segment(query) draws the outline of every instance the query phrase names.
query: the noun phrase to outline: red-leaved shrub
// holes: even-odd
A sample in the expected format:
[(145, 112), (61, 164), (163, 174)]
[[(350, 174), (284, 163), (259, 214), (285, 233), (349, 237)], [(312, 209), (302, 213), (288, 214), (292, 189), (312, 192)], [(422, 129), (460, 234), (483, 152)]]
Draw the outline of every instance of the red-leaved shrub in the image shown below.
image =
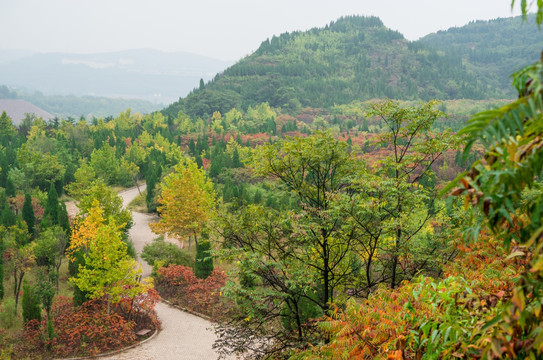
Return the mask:
[(175, 303), (190, 310), (203, 314), (215, 319), (224, 313), (224, 304), (221, 298), (221, 289), (225, 284), (226, 276), (223, 271), (214, 270), (208, 278), (204, 279), (200, 279), (195, 276), (192, 268), (180, 265), (171, 265), (159, 269), (156, 287), (162, 296)]
[(137, 339), (133, 330), (135, 323), (127, 320), (117, 313), (113, 312), (107, 313), (107, 305), (100, 301), (88, 301), (78, 308), (74, 308), (71, 299), (59, 296), (53, 305), (52, 312), (55, 334), (52, 340), (47, 339), (47, 330), (46, 318), (39, 322), (35, 320), (28, 322), (25, 327), (25, 342), (23, 351), (29, 353), (40, 353), (48, 349), (52, 356), (64, 357), (84, 355), (94, 355), (112, 350), (116, 350), (131, 344)]

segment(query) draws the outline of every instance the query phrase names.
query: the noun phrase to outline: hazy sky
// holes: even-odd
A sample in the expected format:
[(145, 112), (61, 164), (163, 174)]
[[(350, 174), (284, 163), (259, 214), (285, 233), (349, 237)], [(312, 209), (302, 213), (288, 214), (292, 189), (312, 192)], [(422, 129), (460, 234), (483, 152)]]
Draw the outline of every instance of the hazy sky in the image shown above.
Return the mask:
[(257, 49), (263, 40), (287, 31), (304, 30), (314, 27), (323, 27), (331, 21), (345, 15), (378, 15), (388, 27), (400, 31), (406, 38), (413, 40), (435, 31), (465, 24), (472, 20), (512, 16), (509, 0), (295, 0), (62, 0), (0, 0), (0, 49), (22, 49), (43, 52), (65, 52), (88, 53), (143, 48), (151, 48), (167, 51), (185, 51), (227, 60), (237, 60)]

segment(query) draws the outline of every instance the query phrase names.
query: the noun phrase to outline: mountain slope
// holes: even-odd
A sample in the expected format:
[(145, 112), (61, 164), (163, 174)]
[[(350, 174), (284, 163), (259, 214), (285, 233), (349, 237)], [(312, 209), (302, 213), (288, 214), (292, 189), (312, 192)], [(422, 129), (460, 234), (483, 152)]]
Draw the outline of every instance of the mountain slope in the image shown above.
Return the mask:
[(501, 88), (506, 90), (505, 95), (513, 96), (510, 73), (536, 61), (540, 56), (543, 46), (543, 33), (533, 30), (534, 16), (529, 17), (527, 23), (523, 23), (521, 16), (510, 18), (503, 18), (487, 21), (474, 21), (462, 27), (457, 27), (425, 36), (418, 41), (439, 50), (461, 56), (466, 69), (477, 74), (478, 79), (490, 89)]
[[(427, 99), (481, 98), (483, 89), (488, 90), (479, 83), (474, 73), (466, 71), (459, 56), (436, 51), (419, 42), (409, 42), (399, 33), (386, 28), (379, 18), (352, 16), (342, 18), (323, 28), (317, 28), (304, 32), (286, 33), (263, 42), (257, 51), (229, 68), (201, 89), (195, 91), (181, 101), (170, 106), (165, 112), (174, 116), (180, 108), (192, 116), (206, 116), (217, 110), (224, 112), (233, 107), (245, 107), (266, 101), (271, 105), (294, 110), (301, 106), (326, 107), (341, 103), (374, 98)], [(494, 89), (490, 95), (496, 96), (503, 93), (503, 89)]]

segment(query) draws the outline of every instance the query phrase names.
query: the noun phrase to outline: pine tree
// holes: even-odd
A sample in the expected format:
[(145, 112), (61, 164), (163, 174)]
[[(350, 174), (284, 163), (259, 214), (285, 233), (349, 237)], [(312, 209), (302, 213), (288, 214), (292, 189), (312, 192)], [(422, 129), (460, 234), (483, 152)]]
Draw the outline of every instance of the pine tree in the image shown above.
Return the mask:
[(48, 194), (48, 196), (43, 216), (44, 219), (48, 218), (49, 222), (45, 222), (46, 224), (48, 223), (51, 225), (59, 225), (59, 208), (58, 195), (54, 184), (51, 184)]
[(36, 220), (34, 212), (34, 209), (32, 205), (32, 199), (30, 195), (31, 194), (26, 193), (25, 195), (25, 199), (22, 210), (22, 216), (27, 225), (29, 234), (33, 237), (34, 236), (35, 224)]
[(0, 215), (0, 225), (4, 225), (5, 227), (9, 227), (15, 225), (16, 221), (16, 218), (14, 214), (9, 206), (4, 206), (4, 207)]
[(195, 140), (191, 138), (188, 145), (189, 150), (189, 154), (193, 156), (195, 156), (196, 152), (196, 145), (194, 141)]
[(198, 167), (199, 168), (203, 168), (203, 161), (200, 155), (198, 154), (196, 154), (195, 157), (195, 161)]
[(225, 182), (223, 189), (223, 200), (226, 204), (226, 202), (230, 202), (234, 196), (233, 184), (229, 176)]
[(238, 168), (243, 167), (243, 165), (240, 160), (239, 155), (239, 153), (237, 148), (235, 148), (232, 157), (232, 167), (234, 168)]
[(369, 129), (368, 123), (366, 118), (364, 118), (363, 121), (362, 128), (361, 130), (368, 133)]
[(61, 228), (65, 231), (65, 232), (69, 237), (71, 230), (71, 228), (68, 215), (66, 206), (64, 202), (61, 202), (59, 208), (59, 224)]
[(15, 197), (16, 193), (16, 191), (13, 183), (9, 177), (8, 177), (6, 181), (5, 195), (8, 197)]
[(196, 254), (196, 260), (194, 266), (194, 272), (195, 276), (201, 279), (205, 279), (212, 273), (214, 268), (213, 264), (213, 260), (210, 253), (211, 247), (208, 234), (204, 231), (202, 231), (202, 240), (197, 243)]
[(22, 309), (23, 311), (23, 323), (27, 323), (28, 321), (36, 319), (36, 320), (41, 321), (41, 311), (39, 298), (36, 295), (33, 288), (29, 285), (25, 283), (23, 287)]
[[(80, 251), (75, 254), (75, 260), (69, 262), (69, 272), (72, 277), (76, 277), (78, 274), (80, 265), (84, 266), (85, 264), (83, 252)], [(81, 306), (85, 301), (89, 300), (87, 294), (81, 290), (80, 290), (78, 286), (73, 286), (73, 303), (75, 307)]]
[(262, 201), (262, 194), (260, 190), (258, 189), (257, 189), (254, 194), (253, 203), (256, 204), (260, 204)]

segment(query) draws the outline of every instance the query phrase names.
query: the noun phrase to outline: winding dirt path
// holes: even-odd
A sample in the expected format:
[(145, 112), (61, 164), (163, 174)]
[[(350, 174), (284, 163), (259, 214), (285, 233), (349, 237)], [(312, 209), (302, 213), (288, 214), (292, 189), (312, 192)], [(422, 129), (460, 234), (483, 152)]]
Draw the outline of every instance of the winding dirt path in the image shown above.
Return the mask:
[[(102, 359), (131, 360), (149, 360), (153, 359), (170, 360), (195, 360), (204, 359), (209, 360), (218, 358), (218, 354), (211, 348), (216, 337), (211, 328), (213, 324), (206, 320), (179, 310), (160, 301), (156, 308), (158, 316), (162, 323), (162, 331), (158, 333), (156, 337), (150, 341), (120, 354), (102, 358)], [(151, 242), (156, 235), (150, 231), (148, 223), (158, 221), (158, 217), (133, 211), (134, 226), (130, 229), (130, 234), (138, 255), (138, 260), (142, 264), (143, 276), (149, 276), (151, 272), (151, 267), (139, 257), (145, 244)], [(138, 195), (137, 188), (132, 188), (118, 193), (122, 196), (124, 207)], [(144, 191), (145, 187), (140, 186), (140, 190)]]

